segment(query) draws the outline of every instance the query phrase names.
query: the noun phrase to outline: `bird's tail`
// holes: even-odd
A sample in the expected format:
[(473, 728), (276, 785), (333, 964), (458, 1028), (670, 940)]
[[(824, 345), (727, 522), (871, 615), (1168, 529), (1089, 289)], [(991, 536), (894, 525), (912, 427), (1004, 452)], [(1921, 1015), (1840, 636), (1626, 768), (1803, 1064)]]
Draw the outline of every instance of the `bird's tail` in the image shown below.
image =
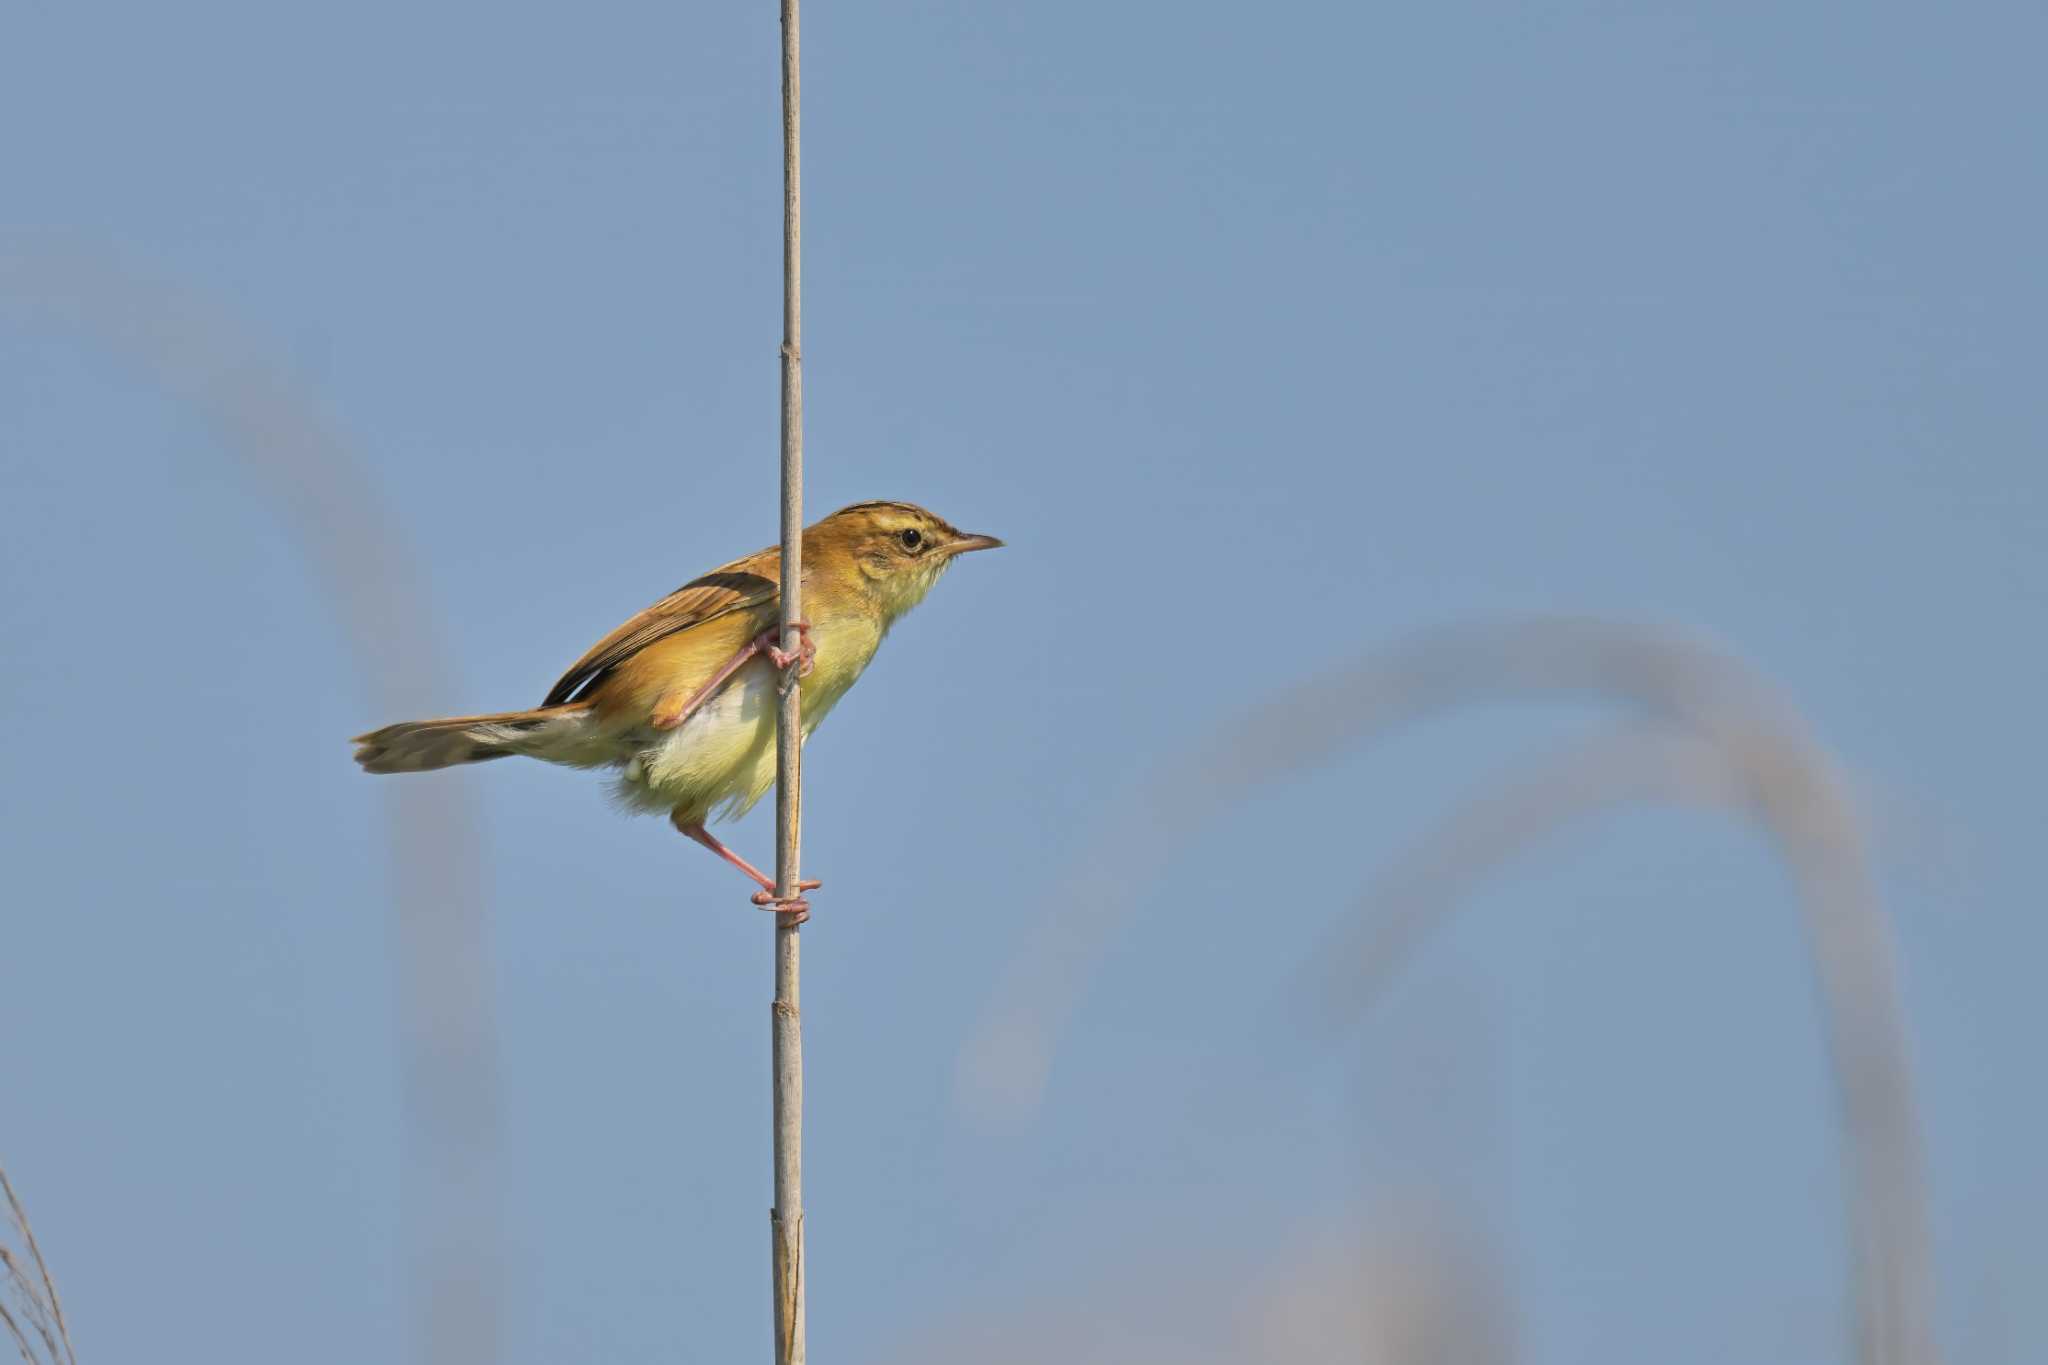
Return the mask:
[(519, 754), (582, 766), (605, 762), (603, 750), (593, 744), (594, 716), (591, 702), (580, 701), (531, 710), (409, 722), (391, 725), (354, 738), (356, 760), (367, 772), (378, 774), (425, 771)]

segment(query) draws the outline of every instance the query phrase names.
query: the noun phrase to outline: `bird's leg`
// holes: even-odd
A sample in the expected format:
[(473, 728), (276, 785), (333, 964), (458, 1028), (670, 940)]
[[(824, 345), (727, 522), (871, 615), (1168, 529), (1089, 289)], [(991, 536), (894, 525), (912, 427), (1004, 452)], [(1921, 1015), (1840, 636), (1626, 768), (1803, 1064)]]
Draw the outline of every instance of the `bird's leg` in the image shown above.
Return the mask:
[(779, 630), (772, 628), (761, 633), (727, 660), (704, 684), (686, 696), (678, 692), (665, 693), (657, 699), (650, 718), (651, 726), (658, 731), (671, 730), (681, 725), (745, 664), (758, 655), (766, 655), (778, 669), (786, 669), (793, 662), (801, 662), (800, 675), (807, 675), (811, 670), (816, 650), (810, 639), (808, 622), (794, 622), (802, 637), (799, 651), (792, 655), (778, 646)]
[(821, 887), (819, 880), (800, 880), (797, 889), (799, 894), (786, 899), (776, 898), (774, 881), (712, 835), (701, 822), (686, 821), (679, 811), (671, 819), (678, 831), (707, 849), (739, 870), (763, 889), (752, 897), (753, 904), (798, 916), (796, 922), (801, 923), (808, 918), (809, 904), (801, 893)]

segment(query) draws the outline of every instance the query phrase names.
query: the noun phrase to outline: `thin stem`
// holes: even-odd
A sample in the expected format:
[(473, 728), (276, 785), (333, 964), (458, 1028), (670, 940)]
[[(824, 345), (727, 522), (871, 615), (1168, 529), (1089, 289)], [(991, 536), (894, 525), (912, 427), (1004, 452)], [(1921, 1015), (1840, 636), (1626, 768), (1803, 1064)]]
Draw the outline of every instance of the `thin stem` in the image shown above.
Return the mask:
[[(54, 1320), (58, 1337), (62, 1340), (65, 1360), (76, 1365), (58, 1292), (24, 1209), (4, 1169), (0, 1166), (0, 1194), (4, 1194), (12, 1220), (19, 1231), (36, 1267), (47, 1302), (48, 1313)], [(9, 1257), (8, 1268), (22, 1284), (32, 1306), (34, 1302), (34, 1288)], [(57, 1359), (53, 1345), (52, 1350), (53, 1362)]]
[(0, 1248), (0, 1269), (6, 1270), (6, 1281), (15, 1292), (22, 1314), (41, 1341), (50, 1365), (64, 1365), (64, 1360), (52, 1331), (49, 1312), (36, 1287), (23, 1272), (17, 1260), (4, 1248)]
[[(774, 1297), (775, 1359), (778, 1365), (802, 1365), (805, 1359), (805, 1299), (801, 1157), (803, 1087), (799, 979), (799, 917), (792, 914), (776, 915), (774, 993), (771, 1017), (773, 1089), (774, 1203), (771, 1215)], [(796, 653), (802, 641), (794, 624), (802, 616), (802, 431), (799, 29), (798, 0), (781, 0), (784, 161), (784, 338), (781, 350), (781, 620), (783, 648)], [(788, 899), (799, 894), (801, 797), (801, 694), (796, 663), (785, 672), (778, 729), (777, 836), (777, 896)]]
[(4, 1303), (0, 1303), (0, 1326), (5, 1326), (16, 1343), (23, 1360), (29, 1365), (37, 1365), (33, 1349), (13, 1316), (8, 1310)]

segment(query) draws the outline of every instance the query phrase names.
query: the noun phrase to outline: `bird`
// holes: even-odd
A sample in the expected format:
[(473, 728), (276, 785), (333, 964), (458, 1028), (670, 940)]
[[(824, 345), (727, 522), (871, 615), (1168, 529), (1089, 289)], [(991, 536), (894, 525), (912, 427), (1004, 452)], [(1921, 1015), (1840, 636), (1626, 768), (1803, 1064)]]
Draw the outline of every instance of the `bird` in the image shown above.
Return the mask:
[(412, 773), (521, 755), (575, 768), (614, 770), (617, 802), (630, 811), (667, 812), (675, 829), (733, 866), (761, 887), (753, 902), (804, 922), (816, 880), (801, 881), (793, 897), (778, 897), (774, 881), (709, 832), (708, 822), (743, 816), (775, 782), (780, 693), (792, 678), (800, 688), (802, 732), (805, 740), (867, 668), (891, 627), (921, 601), (961, 554), (1003, 546), (994, 536), (967, 533), (912, 502), (877, 500), (843, 507), (802, 531), (803, 610), (794, 652), (780, 645), (780, 545), (763, 549), (694, 578), (620, 625), (574, 662), (533, 709), (403, 722), (355, 737), (355, 761), (369, 774)]

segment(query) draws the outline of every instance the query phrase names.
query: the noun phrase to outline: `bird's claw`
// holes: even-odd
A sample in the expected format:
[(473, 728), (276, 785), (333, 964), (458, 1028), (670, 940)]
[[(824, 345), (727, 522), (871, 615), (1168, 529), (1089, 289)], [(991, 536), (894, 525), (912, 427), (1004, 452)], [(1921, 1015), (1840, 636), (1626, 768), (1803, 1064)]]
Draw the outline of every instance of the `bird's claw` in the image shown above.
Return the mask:
[(764, 632), (760, 638), (760, 648), (778, 670), (788, 670), (792, 664), (797, 665), (799, 678), (807, 676), (814, 670), (817, 649), (810, 636), (809, 622), (797, 621), (789, 623), (799, 634), (799, 647), (794, 653), (780, 647), (780, 629), (773, 629)]
[(808, 900), (800, 893), (819, 888), (822, 883), (816, 880), (805, 880), (798, 883), (798, 894), (787, 898), (777, 897), (770, 889), (755, 893), (751, 899), (756, 906), (782, 914), (792, 915), (791, 925), (800, 925), (808, 920), (810, 908)]

